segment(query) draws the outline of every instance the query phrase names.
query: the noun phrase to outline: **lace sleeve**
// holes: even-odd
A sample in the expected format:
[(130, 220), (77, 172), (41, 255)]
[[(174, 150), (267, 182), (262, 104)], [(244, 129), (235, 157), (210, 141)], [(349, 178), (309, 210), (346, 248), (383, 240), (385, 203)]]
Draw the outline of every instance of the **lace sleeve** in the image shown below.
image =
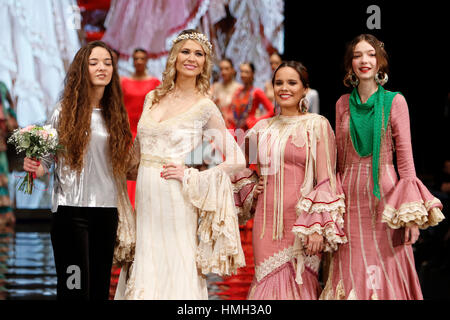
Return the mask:
[(233, 191), (229, 175), (245, 168), (245, 160), (242, 152), (233, 138), (226, 128), (222, 117), (216, 106), (211, 101), (211, 105), (206, 106), (204, 111), (205, 119), (204, 134), (224, 156), (225, 161), (213, 168), (201, 172), (194, 168), (186, 169), (183, 180), (183, 192), (193, 206), (197, 209), (200, 219), (198, 230), (199, 242), (197, 249), (197, 265), (203, 274), (214, 273), (221, 275), (228, 275), (237, 271), (237, 268), (246, 265), (241, 245), (238, 221), (236, 209), (234, 204)]
[(233, 137), (226, 127), (224, 120), (218, 108), (214, 105), (211, 106), (208, 106), (208, 119), (204, 127), (204, 137), (210, 141), (218, 151), (220, 151), (225, 159), (222, 163), (217, 166), (217, 168), (226, 172), (229, 176), (245, 168), (245, 158), (241, 150)]

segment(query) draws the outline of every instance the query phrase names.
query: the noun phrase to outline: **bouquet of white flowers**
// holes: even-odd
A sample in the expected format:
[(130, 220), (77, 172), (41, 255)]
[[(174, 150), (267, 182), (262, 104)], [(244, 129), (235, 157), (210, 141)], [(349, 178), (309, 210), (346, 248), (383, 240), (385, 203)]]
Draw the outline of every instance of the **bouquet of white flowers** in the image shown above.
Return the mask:
[[(8, 143), (16, 145), (15, 146), (17, 153), (25, 152), (26, 157), (39, 161), (43, 156), (48, 154), (55, 155), (56, 153), (61, 147), (58, 143), (58, 135), (56, 130), (50, 126), (41, 126), (31, 125), (24, 128), (14, 130), (11, 136), (8, 140)], [(34, 185), (34, 180), (36, 177), (35, 173), (28, 172), (24, 178), (18, 189), (25, 192), (25, 193), (32, 194), (32, 190)]]

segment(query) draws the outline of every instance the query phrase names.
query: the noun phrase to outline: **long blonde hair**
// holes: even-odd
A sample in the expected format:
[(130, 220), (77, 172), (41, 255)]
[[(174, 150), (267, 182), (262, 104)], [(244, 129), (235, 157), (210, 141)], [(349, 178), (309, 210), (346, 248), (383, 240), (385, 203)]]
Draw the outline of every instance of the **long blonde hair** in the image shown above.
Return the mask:
[[(183, 45), (187, 40), (182, 40), (175, 43), (170, 50), (166, 64), (165, 70), (162, 75), (162, 83), (155, 89), (154, 94), (153, 103), (157, 103), (169, 92), (174, 89), (177, 75), (176, 66), (176, 61), (179, 53)], [(202, 41), (192, 40), (197, 42), (202, 48), (205, 54), (205, 63), (202, 72), (197, 76), (196, 87), (201, 94), (208, 95), (210, 87), (210, 79), (213, 65), (212, 60), (212, 53), (209, 47), (204, 43)], [(183, 30), (179, 35), (195, 33), (199, 33), (198, 31), (191, 29)]]

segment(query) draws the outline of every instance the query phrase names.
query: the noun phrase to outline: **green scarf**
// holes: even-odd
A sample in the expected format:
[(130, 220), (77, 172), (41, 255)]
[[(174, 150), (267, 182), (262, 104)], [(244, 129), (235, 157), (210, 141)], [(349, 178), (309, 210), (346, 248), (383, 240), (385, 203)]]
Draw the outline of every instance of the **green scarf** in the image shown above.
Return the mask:
[(350, 106), (350, 120), (349, 129), (354, 148), (360, 157), (364, 157), (372, 155), (372, 175), (374, 183), (374, 187), (373, 194), (380, 200), (379, 173), (379, 162), (382, 134), (382, 130), (386, 131), (391, 109), (393, 99), (398, 92), (393, 92), (387, 91), (380, 85), (378, 85), (378, 90), (368, 99), (366, 103), (361, 103), (357, 88), (354, 88), (350, 96), (349, 104)]
[(0, 96), (1, 102), (4, 108), (6, 108), (6, 103), (8, 102), (6, 98), (7, 97), (7, 93), (8, 91), (6, 85), (2, 82), (0, 80)]

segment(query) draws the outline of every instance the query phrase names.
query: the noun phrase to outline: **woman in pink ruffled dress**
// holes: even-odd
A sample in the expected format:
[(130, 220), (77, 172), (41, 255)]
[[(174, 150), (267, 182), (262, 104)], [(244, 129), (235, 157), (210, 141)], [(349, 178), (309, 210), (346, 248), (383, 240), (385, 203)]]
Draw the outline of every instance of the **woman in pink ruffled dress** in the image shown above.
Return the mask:
[[(333, 254), (327, 283), (320, 298), (325, 299), (423, 299), (415, 267), (412, 246), (419, 236), (419, 228), (423, 229), (437, 224), (443, 219), (441, 202), (433, 196), (416, 176), (412, 154), (408, 108), (404, 96), (395, 92), (386, 91), (382, 86), (387, 80), (387, 57), (383, 43), (371, 35), (360, 35), (349, 44), (345, 59), (345, 66), (348, 73), (344, 81), (347, 86), (353, 85), (353, 92), (342, 96), (336, 103), (336, 140), (338, 152), (338, 171), (344, 191), (346, 204), (345, 229), (348, 241)], [(397, 159), (398, 179), (393, 159), (395, 153)]]
[(346, 241), (342, 227), (345, 208), (342, 190), (335, 176), (335, 163), (336, 151), (334, 134), (326, 118), (320, 115), (308, 113), (305, 96), (305, 92), (308, 87), (308, 75), (304, 66), (297, 62), (283, 62), (275, 72), (272, 82), (274, 86), (275, 99), (282, 109), (280, 115), (259, 121), (247, 134), (245, 146), (248, 164), (257, 164), (262, 178), (257, 179), (257, 174), (248, 168), (233, 178), (234, 184), (235, 200), (238, 206), (241, 225), (255, 212), (253, 231), (253, 246), (255, 262), (255, 277), (249, 291), (248, 299), (298, 299), (313, 300), (318, 299), (321, 289), (318, 280), (318, 271), (321, 257), (319, 252), (336, 250), (338, 245)]

